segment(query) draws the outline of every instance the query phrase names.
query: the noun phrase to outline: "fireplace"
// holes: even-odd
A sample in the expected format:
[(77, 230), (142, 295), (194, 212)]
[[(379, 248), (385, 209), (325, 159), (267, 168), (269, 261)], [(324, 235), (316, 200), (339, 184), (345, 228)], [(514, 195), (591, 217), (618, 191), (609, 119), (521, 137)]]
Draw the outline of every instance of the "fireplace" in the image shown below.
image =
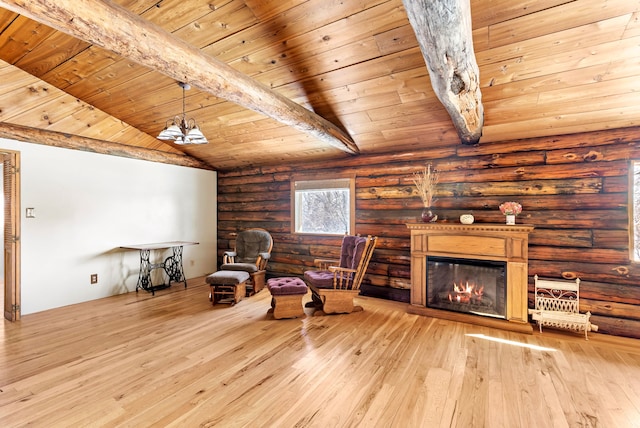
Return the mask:
[(531, 333), (533, 329), (528, 320), (528, 235), (534, 229), (531, 225), (477, 224), (467, 225), (456, 223), (437, 223), (407, 223), (411, 233), (411, 295), (408, 313), (437, 317), (515, 331)]
[(491, 317), (506, 319), (506, 263), (501, 261), (491, 261), (471, 259), (432, 256), (427, 258), (427, 279), (426, 283), (427, 293), (427, 307), (432, 308)]

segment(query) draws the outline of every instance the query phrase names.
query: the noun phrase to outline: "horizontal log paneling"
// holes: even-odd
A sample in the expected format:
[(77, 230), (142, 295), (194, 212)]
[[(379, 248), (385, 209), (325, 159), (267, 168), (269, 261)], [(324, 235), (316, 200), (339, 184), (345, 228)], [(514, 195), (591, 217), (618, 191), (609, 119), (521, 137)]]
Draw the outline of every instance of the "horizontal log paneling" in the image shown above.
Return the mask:
[[(562, 230), (558, 229), (535, 229), (529, 236), (529, 241), (530, 245), (540, 246), (547, 245), (552, 245), (560, 247), (589, 248), (593, 246), (594, 239), (593, 236), (594, 233), (590, 230), (574, 229), (566, 229)], [(626, 240), (621, 244), (626, 245), (627, 241)]]
[(244, 202), (232, 203), (225, 205), (224, 211), (234, 212), (245, 211), (288, 211), (290, 204), (286, 204), (281, 201), (277, 201), (265, 201), (261, 203), (251, 202)]
[(529, 259), (529, 270), (530, 274), (537, 274), (542, 277), (559, 277), (572, 280), (578, 277), (586, 280), (619, 285), (626, 290), (628, 286), (632, 292), (636, 293), (640, 292), (640, 268), (637, 263), (631, 264), (600, 264), (581, 262), (570, 262), (563, 260), (543, 260)]
[(640, 312), (636, 306), (627, 304), (597, 301), (582, 298), (581, 295), (580, 304), (580, 310), (584, 312), (589, 311), (593, 313), (606, 314), (611, 318), (622, 318), (627, 319), (640, 320)]
[[(537, 207), (548, 210), (565, 210), (569, 208), (576, 210), (596, 209), (605, 206), (612, 208), (626, 209), (628, 202), (628, 193), (593, 193), (591, 194), (572, 194), (518, 196), (518, 201), (528, 207)], [(505, 199), (500, 196), (482, 196), (465, 198), (465, 207), (462, 213), (469, 213), (476, 214), (476, 210), (494, 210)], [(385, 198), (385, 208), (394, 210), (409, 209), (417, 210), (422, 208), (421, 202), (417, 196), (413, 198), (407, 198), (411, 187), (401, 188), (395, 199)], [(357, 208), (362, 210), (375, 209), (379, 207), (379, 199), (368, 198), (357, 200)], [(439, 195), (437, 202), (438, 207), (447, 208), (455, 208), (460, 206), (457, 197), (443, 197)]]
[(635, 141), (625, 145), (609, 145), (586, 147), (550, 151), (546, 157), (547, 164), (565, 164), (572, 161), (578, 163), (587, 162), (624, 160), (632, 158), (640, 158), (640, 141)]
[[(588, 133), (570, 135), (570, 139), (565, 136), (560, 136), (542, 137), (511, 141), (507, 144), (501, 143), (487, 143), (476, 146), (459, 146), (456, 152), (458, 156), (474, 156), (478, 154), (491, 154), (525, 152), (533, 150), (548, 150), (552, 152), (556, 150), (585, 147), (591, 147), (612, 144), (617, 146), (621, 142), (625, 143), (620, 147), (624, 150), (625, 145), (639, 141), (638, 128), (621, 128), (608, 131), (599, 131)], [(561, 140), (562, 144), (558, 144)]]
[(589, 248), (581, 248), (571, 249), (564, 247), (551, 247), (533, 246), (529, 251), (529, 259), (550, 260), (562, 259), (571, 262), (606, 263), (617, 263), (624, 264), (629, 262), (628, 250)]
[(595, 315), (590, 318), (591, 323), (599, 326), (599, 330), (597, 332), (622, 336), (637, 337), (638, 333), (640, 330), (640, 321), (621, 318), (613, 318)]
[(341, 237), (290, 234), (290, 179), (297, 174), (335, 175), (346, 170), (356, 175), (356, 233), (379, 236), (379, 240), (366, 276), (364, 289), (376, 295), (398, 298), (391, 290), (410, 288), (410, 233), (405, 224), (419, 220), (422, 206), (411, 180), (411, 174), (430, 162), (441, 171), (434, 210), (441, 221), (457, 223), (461, 214), (472, 213), (478, 223), (504, 222), (504, 218), (497, 208), (505, 200), (517, 200), (523, 204), (523, 211), (516, 222), (536, 226), (530, 236), (529, 251), (530, 301), (533, 293), (533, 274), (549, 278), (581, 278), (585, 311), (590, 310), (601, 332), (640, 338), (640, 329), (631, 328), (640, 323), (640, 265), (629, 261), (628, 188), (629, 160), (640, 156), (638, 129), (617, 130), (458, 147), (454, 151), (433, 149), (401, 155), (397, 154), (353, 157), (330, 163), (287, 164), (219, 173), (218, 217), (219, 255), (232, 243), (237, 230), (253, 227), (264, 227), (274, 235), (274, 249), (268, 269), (268, 276), (300, 275), (313, 265), (313, 258), (334, 258), (338, 255)]
[(628, 192), (628, 184), (629, 184), (628, 180), (626, 176), (622, 177), (608, 177), (603, 180), (603, 191), (608, 193), (615, 192)]
[[(628, 286), (621, 284), (615, 284), (600, 282), (595, 282), (581, 281), (580, 288), (581, 297), (588, 299), (597, 300), (603, 302), (610, 302), (614, 300), (618, 303), (626, 304), (635, 306), (640, 305), (640, 286), (636, 284), (635, 286)], [(636, 313), (635, 318), (640, 317), (640, 311), (638, 311), (636, 306)], [(533, 292), (533, 284), (531, 289)]]
[[(599, 178), (590, 178), (588, 179), (579, 179), (551, 180), (487, 182), (480, 183), (474, 182), (440, 183), (436, 192), (436, 198), (448, 197), (494, 197), (502, 195), (516, 195), (520, 196), (541, 195), (557, 195), (593, 193), (601, 193), (603, 185), (603, 180)], [(378, 199), (418, 197), (418, 193), (414, 186), (408, 184), (404, 186), (392, 187), (373, 187), (355, 190), (359, 199)]]
[(624, 248), (628, 246), (629, 238), (629, 232), (625, 230), (593, 230), (593, 245), (599, 248)]

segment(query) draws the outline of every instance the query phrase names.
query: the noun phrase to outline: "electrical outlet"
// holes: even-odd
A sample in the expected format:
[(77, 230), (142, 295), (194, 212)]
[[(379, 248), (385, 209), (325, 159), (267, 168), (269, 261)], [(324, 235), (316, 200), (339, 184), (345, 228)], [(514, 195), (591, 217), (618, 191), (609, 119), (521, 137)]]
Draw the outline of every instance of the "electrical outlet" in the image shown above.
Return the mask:
[(98, 281), (98, 274), (91, 274), (90, 279), (90, 283), (92, 284), (96, 284)]

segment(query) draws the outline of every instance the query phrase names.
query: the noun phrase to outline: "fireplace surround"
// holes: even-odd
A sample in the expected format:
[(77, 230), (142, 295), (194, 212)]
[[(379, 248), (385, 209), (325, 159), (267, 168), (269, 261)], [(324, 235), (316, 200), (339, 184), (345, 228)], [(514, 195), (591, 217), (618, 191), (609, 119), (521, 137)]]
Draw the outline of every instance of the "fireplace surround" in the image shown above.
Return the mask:
[[(482, 224), (478, 223), (467, 225), (456, 223), (412, 223), (406, 225), (411, 231), (411, 297), (408, 312), (515, 331), (532, 333), (533, 329), (528, 320), (528, 235), (535, 227), (527, 225)], [(427, 289), (429, 259), (434, 260), (443, 260), (452, 259), (471, 262), (469, 264), (504, 264), (506, 285), (503, 314), (477, 313), (479, 311), (455, 311), (444, 309), (437, 304), (430, 304)]]

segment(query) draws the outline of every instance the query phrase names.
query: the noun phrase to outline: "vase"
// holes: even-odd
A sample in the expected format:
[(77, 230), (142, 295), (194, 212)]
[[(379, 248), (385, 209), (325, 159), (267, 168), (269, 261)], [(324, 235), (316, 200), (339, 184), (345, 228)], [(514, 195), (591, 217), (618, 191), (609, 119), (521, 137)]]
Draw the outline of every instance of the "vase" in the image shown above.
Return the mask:
[(437, 219), (437, 215), (435, 215), (432, 211), (430, 207), (425, 207), (422, 212), (421, 217), (422, 221), (426, 223), (429, 222), (435, 222)]
[(509, 225), (514, 225), (517, 223), (515, 222), (516, 216), (512, 214), (509, 214), (505, 216), (506, 218), (506, 224)]

